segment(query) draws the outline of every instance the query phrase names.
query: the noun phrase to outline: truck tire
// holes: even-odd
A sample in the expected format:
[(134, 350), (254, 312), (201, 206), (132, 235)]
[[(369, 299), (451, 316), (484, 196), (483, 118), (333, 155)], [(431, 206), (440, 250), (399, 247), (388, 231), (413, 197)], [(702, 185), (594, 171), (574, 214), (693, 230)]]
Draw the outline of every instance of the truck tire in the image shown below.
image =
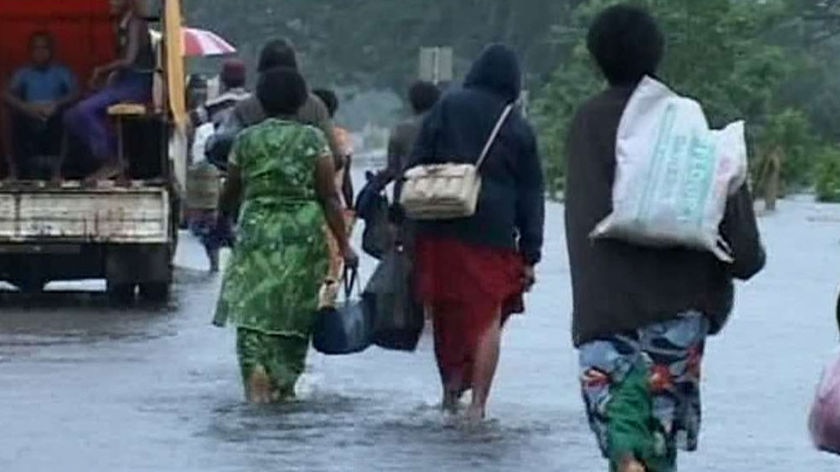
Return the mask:
[(139, 286), (139, 296), (142, 301), (153, 303), (166, 303), (169, 299), (171, 291), (171, 285), (167, 282), (151, 282), (149, 283), (141, 283)]
[(106, 289), (109, 301), (113, 304), (119, 306), (123, 306), (131, 304), (134, 300), (136, 291), (136, 285), (132, 283), (117, 283), (108, 281)]
[(47, 283), (46, 281), (39, 279), (30, 279), (28, 280), (21, 280), (14, 283), (15, 287), (22, 293), (31, 295), (38, 294), (42, 293)]

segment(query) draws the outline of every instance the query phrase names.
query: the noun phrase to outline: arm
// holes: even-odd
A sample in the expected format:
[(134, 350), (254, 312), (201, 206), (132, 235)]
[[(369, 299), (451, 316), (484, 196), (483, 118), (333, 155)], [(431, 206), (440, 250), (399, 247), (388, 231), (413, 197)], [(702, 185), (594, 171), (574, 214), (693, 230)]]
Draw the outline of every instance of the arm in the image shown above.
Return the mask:
[(377, 185), (383, 188), (393, 181), (398, 177), (400, 169), (400, 159), (407, 154), (400, 135), (400, 128), (398, 127), (391, 131), (388, 142), (387, 151), (387, 163), (385, 168), (376, 175)]
[(347, 230), (344, 219), (341, 201), (335, 185), (335, 168), (333, 156), (328, 153), (324, 153), (317, 157), (315, 172), (315, 190), (319, 201), (321, 205), (329, 228), (338, 244), (339, 252), (351, 263), (355, 255), (349, 244)]
[(521, 155), (517, 162), (518, 168), (516, 216), (516, 224), (519, 235), (519, 250), (528, 266), (533, 267), (541, 261), (544, 233), (545, 203), (545, 190), (544, 175), (539, 154), (537, 148), (536, 139), (528, 126), (526, 124), (527, 134)]
[(116, 60), (95, 69), (94, 77), (106, 76), (113, 72), (130, 67), (136, 60), (140, 50), (140, 44), (142, 35), (147, 34), (145, 22), (134, 19), (129, 21), (128, 29), (128, 41), (124, 56)]
[(22, 72), (18, 71), (14, 76), (10, 82), (3, 96), (3, 100), (6, 105), (14, 111), (21, 113), (33, 118), (39, 118), (35, 110), (27, 103), (22, 99), (23, 81), (23, 77)]
[(721, 234), (730, 247), (734, 256), (734, 262), (729, 268), (730, 272), (734, 278), (741, 280), (748, 280), (762, 270), (766, 262), (766, 254), (761, 242), (752, 199), (749, 189), (745, 183), (739, 191), (728, 200), (724, 219), (721, 225)]
[(227, 165), (227, 176), (220, 198), (219, 204), (220, 216), (232, 219), (238, 215), (244, 187), (240, 165), (244, 156), (242, 150), (243, 145), (241, 139), (236, 139), (231, 152), (230, 161)]

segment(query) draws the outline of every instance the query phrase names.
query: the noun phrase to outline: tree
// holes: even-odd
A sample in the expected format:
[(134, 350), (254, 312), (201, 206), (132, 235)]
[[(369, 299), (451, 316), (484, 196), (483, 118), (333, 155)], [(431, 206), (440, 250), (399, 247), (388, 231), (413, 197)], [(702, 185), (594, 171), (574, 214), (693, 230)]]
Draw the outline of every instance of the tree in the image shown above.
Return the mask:
[[(765, 35), (783, 19), (783, 3), (769, 1), (695, 0), (647, 0), (638, 2), (649, 8), (660, 21), (668, 41), (667, 55), (662, 66), (661, 77), (679, 93), (697, 98), (703, 104), (711, 125), (719, 126), (736, 119), (747, 119), (752, 137), (760, 135), (773, 110), (775, 93), (790, 73), (784, 49), (767, 41)], [(603, 85), (602, 80), (593, 72), (582, 39), (588, 26), (595, 15), (607, 6), (618, 2), (610, 0), (591, 0), (579, 6), (573, 14), (573, 26), (567, 30), (569, 40), (578, 42), (567, 63), (560, 66), (551, 81), (542, 91), (537, 101), (538, 121), (549, 173), (554, 183), (561, 179), (565, 133), (574, 110), (584, 100)]]

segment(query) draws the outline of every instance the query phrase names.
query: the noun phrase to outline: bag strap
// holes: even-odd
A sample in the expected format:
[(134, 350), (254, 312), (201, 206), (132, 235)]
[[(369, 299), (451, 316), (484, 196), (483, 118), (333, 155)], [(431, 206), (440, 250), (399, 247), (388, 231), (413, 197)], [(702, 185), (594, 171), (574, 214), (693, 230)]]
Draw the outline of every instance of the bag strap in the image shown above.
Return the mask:
[(476, 164), (476, 169), (480, 168), (488, 156), (491, 149), (503, 126), (513, 109), (513, 104), (510, 104), (504, 109), (495, 126)]
[(358, 270), (345, 267), (343, 277), (342, 276), (345, 299), (348, 300), (351, 298), (353, 290), (357, 285), (358, 275)]

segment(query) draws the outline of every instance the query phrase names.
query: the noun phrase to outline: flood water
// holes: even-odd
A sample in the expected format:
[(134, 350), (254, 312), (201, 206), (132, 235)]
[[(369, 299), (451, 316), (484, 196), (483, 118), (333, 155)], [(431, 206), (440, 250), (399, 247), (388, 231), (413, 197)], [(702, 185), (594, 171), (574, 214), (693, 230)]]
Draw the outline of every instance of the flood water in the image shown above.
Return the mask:
[[(204, 274), (204, 260), (196, 242), (185, 236), (179, 251), (175, 300), (169, 309), (137, 308), (125, 311), (108, 309), (101, 296), (60, 293), (36, 300), (5, 297), (0, 308), (0, 472), (78, 471), (235, 472), (266, 470), (321, 472), (360, 471), (606, 471), (584, 419), (576, 381), (576, 358), (569, 336), (570, 290), (560, 205), (550, 206), (545, 263), (527, 315), (513, 319), (506, 332), (497, 385), (490, 407), (491, 422), (476, 432), (451, 427), (436, 410), (439, 392), (429, 337), (415, 354), (390, 353), (373, 348), (363, 354), (339, 359), (311, 354), (299, 402), (269, 409), (244, 405), (235, 358), (233, 332), (209, 326), (220, 280)], [(700, 452), (681, 458), (681, 471), (821, 472), (838, 470), (838, 460), (812, 450), (806, 434), (806, 413), (820, 369), (838, 342), (833, 309), (840, 279), (840, 208), (799, 201), (782, 203), (779, 214), (761, 220), (770, 256), (767, 272), (740, 291), (736, 313), (722, 336), (711, 341), (705, 366), (704, 425)], [(367, 260), (362, 271), (369, 276), (373, 266)], [(80, 288), (99, 288), (93, 282)]]

